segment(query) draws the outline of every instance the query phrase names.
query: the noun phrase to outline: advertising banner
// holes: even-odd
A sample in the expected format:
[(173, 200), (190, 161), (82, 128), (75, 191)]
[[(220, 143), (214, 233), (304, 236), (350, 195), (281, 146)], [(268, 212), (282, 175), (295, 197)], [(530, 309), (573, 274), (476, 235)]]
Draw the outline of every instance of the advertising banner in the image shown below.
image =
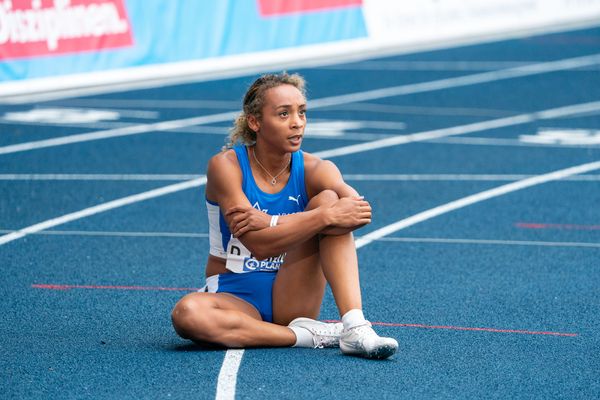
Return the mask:
[(535, 29), (545, 27), (549, 29), (578, 21), (597, 19), (600, 24), (600, 0), (422, 0), (413, 2), (380, 0), (364, 0), (363, 8), (370, 39), (377, 43), (392, 43), (398, 45), (416, 44), (437, 41), (449, 41), (459, 38), (474, 37)]
[(600, 24), (600, 0), (431, 0), (409, 1), (374, 0), (0, 0), (0, 99), (21, 94), (132, 82), (166, 82), (174, 77), (187, 77), (237, 71), (256, 71), (297, 64), (303, 61), (331, 63), (342, 58), (353, 59), (443, 43), (457, 43), (535, 30), (553, 30), (584, 21), (589, 26)]
[(217, 1), (195, 0), (0, 0), (0, 81), (37, 78), (203, 59), (359, 38), (367, 35), (360, 0), (221, 0)]

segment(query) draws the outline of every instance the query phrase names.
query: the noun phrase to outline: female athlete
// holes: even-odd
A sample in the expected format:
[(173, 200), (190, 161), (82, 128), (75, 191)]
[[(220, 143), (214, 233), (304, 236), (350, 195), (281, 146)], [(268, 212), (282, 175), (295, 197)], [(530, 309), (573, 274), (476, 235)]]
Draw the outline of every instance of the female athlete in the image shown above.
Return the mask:
[[(234, 348), (263, 346), (339, 347), (344, 354), (380, 359), (388, 358), (396, 352), (398, 344), (395, 339), (378, 336), (363, 315), (356, 250), (352, 231), (371, 222), (371, 206), (352, 187), (345, 183), (337, 167), (332, 163), (300, 150), (307, 121), (304, 81), (299, 75), (282, 73), (265, 75), (256, 80), (245, 94), (242, 112), (231, 131), (229, 144), (209, 161), (207, 173), (206, 198), (209, 219), (210, 251), (206, 268), (206, 286), (199, 292), (188, 294), (177, 303), (172, 313), (173, 327), (181, 337), (197, 342)], [(342, 319), (342, 323), (326, 323), (317, 321), (327, 282), (330, 286)]]

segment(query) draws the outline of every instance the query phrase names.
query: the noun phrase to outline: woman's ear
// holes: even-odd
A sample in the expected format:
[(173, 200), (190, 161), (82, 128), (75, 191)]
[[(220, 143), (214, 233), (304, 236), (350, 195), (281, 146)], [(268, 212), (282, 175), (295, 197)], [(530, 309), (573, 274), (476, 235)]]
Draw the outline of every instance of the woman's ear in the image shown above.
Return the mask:
[(247, 116), (247, 120), (249, 128), (255, 132), (258, 132), (260, 129), (260, 123), (258, 119), (255, 115), (250, 114), (250, 115)]

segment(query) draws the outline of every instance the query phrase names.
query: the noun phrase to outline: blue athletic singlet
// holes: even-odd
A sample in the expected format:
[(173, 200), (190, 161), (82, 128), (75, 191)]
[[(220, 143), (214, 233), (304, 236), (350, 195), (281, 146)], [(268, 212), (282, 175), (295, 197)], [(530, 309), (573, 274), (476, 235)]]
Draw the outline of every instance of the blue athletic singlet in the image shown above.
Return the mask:
[[(257, 185), (253, 176), (248, 157), (247, 146), (239, 145), (233, 148), (236, 154), (243, 175), (242, 189), (253, 207), (270, 215), (285, 215), (300, 212), (304, 210), (308, 202), (304, 178), (304, 162), (302, 150), (292, 153), (290, 176), (286, 185), (280, 192), (273, 194), (263, 192)], [(207, 205), (209, 224), (210, 250), (211, 255), (226, 259), (226, 268), (234, 272), (243, 273), (257, 271), (277, 271), (285, 259), (285, 253), (265, 260), (257, 260), (250, 252), (237, 238), (233, 238), (218, 205), (207, 200)]]

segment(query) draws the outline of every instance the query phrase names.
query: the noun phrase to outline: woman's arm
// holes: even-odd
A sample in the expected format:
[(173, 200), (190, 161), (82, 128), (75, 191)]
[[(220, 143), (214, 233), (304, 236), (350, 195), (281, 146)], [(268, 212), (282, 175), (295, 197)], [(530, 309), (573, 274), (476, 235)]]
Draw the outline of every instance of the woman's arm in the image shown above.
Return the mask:
[[(288, 250), (292, 247), (309, 239), (318, 234), (328, 234), (327, 231), (331, 231), (335, 234), (347, 233), (370, 222), (371, 214), (370, 205), (360, 198), (343, 198), (329, 205), (323, 205), (311, 210), (298, 213), (280, 216), (276, 226), (270, 227), (271, 216), (260, 211), (250, 206), (235, 206), (226, 212), (229, 216), (230, 230), (234, 236), (240, 239), (256, 258), (261, 259), (277, 255)], [(334, 232), (339, 229), (339, 233)]]
[[(229, 151), (215, 156), (209, 162), (207, 173), (207, 198), (218, 203), (222, 213), (232, 232), (257, 259), (263, 259), (280, 254), (320, 233), (329, 234), (340, 234), (349, 232), (370, 222), (371, 212), (369, 204), (360, 197), (350, 197), (357, 192), (342, 181), (338, 170), (331, 171), (324, 170), (320, 172), (322, 179), (336, 171), (340, 179), (322, 183), (323, 190), (328, 188), (345, 197), (329, 205), (317, 207), (311, 210), (279, 217), (278, 226), (268, 227), (271, 217), (252, 207), (242, 189), (242, 176), (234, 151)], [(307, 183), (307, 189), (313, 187)], [(261, 223), (264, 227), (259, 230)]]
[[(364, 197), (360, 196), (358, 192), (344, 181), (342, 175), (337, 167), (333, 162), (321, 159), (305, 152), (305, 177), (308, 195), (311, 197), (325, 190), (334, 190), (340, 199), (349, 198), (359, 198), (364, 200)], [(371, 222), (371, 215), (369, 214), (368, 220), (364, 220), (359, 224), (344, 227), (338, 226), (331, 226), (323, 230), (320, 234), (331, 235), (342, 235), (353, 231)], [(370, 205), (365, 201), (370, 214), (371, 210)]]

